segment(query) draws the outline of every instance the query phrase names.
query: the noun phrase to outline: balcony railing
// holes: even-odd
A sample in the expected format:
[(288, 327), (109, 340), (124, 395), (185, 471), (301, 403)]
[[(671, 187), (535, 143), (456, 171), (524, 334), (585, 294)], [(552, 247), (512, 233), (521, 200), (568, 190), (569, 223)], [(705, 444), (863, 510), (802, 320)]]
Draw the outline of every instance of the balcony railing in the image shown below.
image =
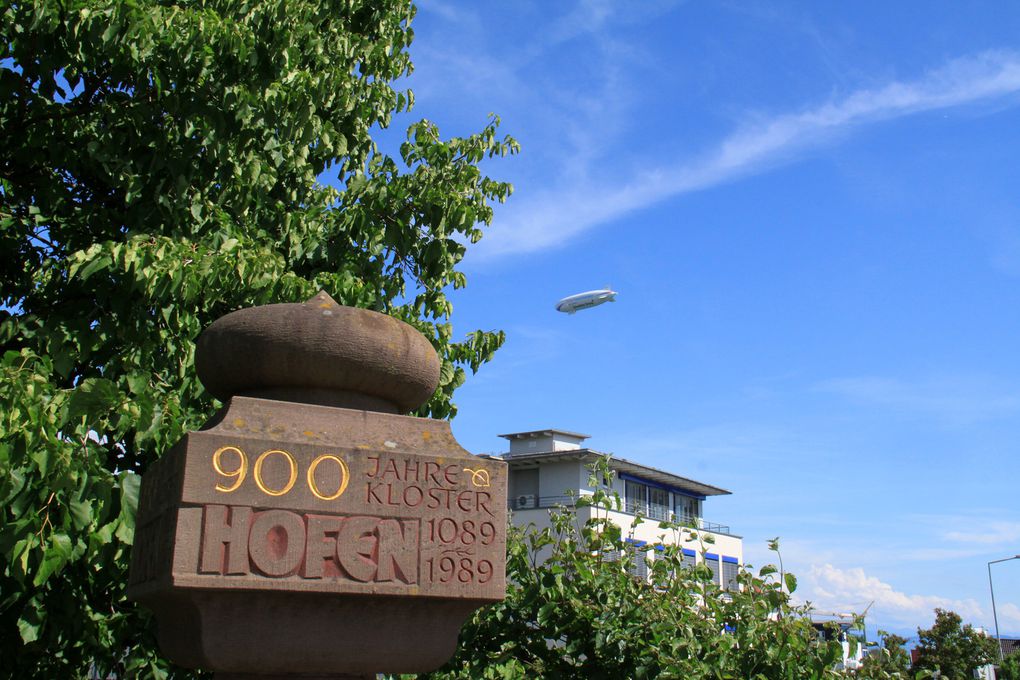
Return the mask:
[[(691, 526), (701, 530), (730, 535), (731, 531), (730, 526), (708, 521), (703, 518), (683, 515), (676, 515), (663, 506), (647, 506), (639, 502), (627, 501), (623, 503), (622, 512), (633, 515), (640, 515), (652, 520), (663, 521), (674, 521), (683, 526)], [(520, 510), (539, 509), (559, 507), (572, 507), (575, 503), (577, 497), (569, 496), (542, 496), (522, 495), (508, 499), (508, 507), (512, 510)]]

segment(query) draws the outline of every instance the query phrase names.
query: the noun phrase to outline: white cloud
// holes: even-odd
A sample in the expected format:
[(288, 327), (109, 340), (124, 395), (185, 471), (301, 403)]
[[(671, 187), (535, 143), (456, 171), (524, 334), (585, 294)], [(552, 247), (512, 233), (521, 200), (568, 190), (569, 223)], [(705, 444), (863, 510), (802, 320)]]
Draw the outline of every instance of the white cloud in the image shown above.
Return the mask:
[(817, 389), (844, 397), (854, 401), (902, 411), (932, 414), (955, 424), (964, 424), (996, 418), (1013, 416), (1020, 412), (1020, 393), (1010, 386), (999, 385), (994, 381), (976, 377), (949, 377), (928, 379), (914, 382), (891, 378), (871, 376), (829, 379), (817, 385)]
[[(812, 565), (809, 571), (802, 579), (797, 595), (812, 602), (816, 608), (822, 611), (852, 611), (860, 613), (874, 601), (868, 615), (869, 621), (875, 622), (880, 626), (898, 626), (907, 628), (929, 625), (933, 619), (934, 608), (949, 609), (961, 615), (965, 622), (985, 626), (992, 618), (975, 599), (954, 599), (933, 595), (911, 594), (895, 590), (891, 585), (865, 573), (861, 568), (841, 569), (827, 563)], [(1000, 622), (1009, 617), (1013, 624), (1020, 623), (1020, 611), (1012, 603), (1001, 607)], [(1008, 614), (1004, 613), (1007, 607), (1011, 608)]]
[(588, 33), (592, 33), (601, 30), (607, 20), (613, 15), (616, 4), (608, 0), (582, 0), (566, 15), (554, 22), (547, 35), (548, 44), (557, 44)]
[(789, 160), (795, 154), (857, 126), (923, 112), (984, 102), (1020, 92), (1020, 54), (1010, 51), (991, 51), (951, 61), (914, 82), (894, 82), (878, 88), (863, 89), (817, 107), (756, 122), (738, 129), (699, 159), (636, 174), (624, 167), (622, 176), (634, 178), (628, 182), (617, 176), (598, 182), (586, 181), (557, 186), (516, 199), (501, 215), (499, 223), (477, 247), (478, 254), (489, 257), (535, 251), (558, 246), (598, 225), (670, 197), (711, 187)]
[(1020, 543), (1020, 522), (990, 521), (977, 526), (981, 527), (971, 530), (946, 532), (944, 536), (947, 540), (964, 543), (988, 545), (1015, 545)]
[(418, 6), (421, 11), (433, 13), (441, 17), (447, 21), (455, 23), (464, 23), (466, 14), (462, 9), (450, 3), (439, 0), (419, 0)]

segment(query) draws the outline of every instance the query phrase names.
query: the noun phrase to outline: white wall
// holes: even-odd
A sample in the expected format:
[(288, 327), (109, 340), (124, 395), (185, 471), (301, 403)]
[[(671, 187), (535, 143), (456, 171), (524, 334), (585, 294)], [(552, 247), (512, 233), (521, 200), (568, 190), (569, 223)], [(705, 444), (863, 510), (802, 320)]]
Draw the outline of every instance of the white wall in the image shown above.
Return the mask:
[[(585, 507), (575, 509), (580, 523), (585, 522), (597, 513), (621, 527), (625, 537), (647, 544), (649, 548), (657, 544), (676, 545), (695, 551), (698, 563), (702, 561), (704, 552), (735, 558), (739, 564), (743, 564), (742, 538), (705, 531), (693, 531), (663, 529), (659, 527), (659, 523), (651, 520), (643, 520), (641, 524), (632, 526), (636, 516), (625, 513)], [(551, 526), (550, 515), (551, 509), (545, 508), (538, 509), (516, 510), (511, 513), (511, 520), (514, 525), (524, 527), (531, 525), (538, 531)], [(545, 559), (549, 554), (541, 554), (539, 560)], [(648, 553), (654, 557), (655, 551), (650, 549)], [(721, 582), (722, 574), (721, 567), (719, 571)]]
[[(695, 551), (697, 561), (702, 561), (702, 554), (708, 552), (723, 556), (736, 558), (739, 564), (743, 564), (743, 552), (741, 537), (700, 530), (692, 531), (660, 529), (658, 520), (645, 519), (637, 527), (632, 527), (635, 516), (625, 512), (608, 511), (608, 518), (624, 530), (624, 536), (653, 546), (657, 544), (677, 545)], [(539, 495), (544, 498), (566, 496), (570, 489), (577, 495), (590, 495), (595, 490), (589, 482), (590, 470), (585, 463), (578, 461), (563, 461), (543, 463), (539, 469)], [(538, 530), (550, 527), (549, 508), (524, 509), (512, 512), (512, 522), (519, 526), (533, 525)], [(625, 502), (626, 481), (614, 476), (611, 489)], [(589, 508), (578, 508), (579, 520), (584, 523), (597, 509)]]
[(584, 439), (562, 434), (555, 434), (550, 436), (539, 436), (510, 439), (509, 453), (514, 454), (523, 454), (543, 452), (574, 450), (580, 449)]
[(578, 468), (584, 468), (578, 462), (568, 461), (564, 462), (553, 462), (540, 465), (539, 481), (540, 497), (549, 497), (566, 496), (570, 490), (576, 494), (578, 490)]

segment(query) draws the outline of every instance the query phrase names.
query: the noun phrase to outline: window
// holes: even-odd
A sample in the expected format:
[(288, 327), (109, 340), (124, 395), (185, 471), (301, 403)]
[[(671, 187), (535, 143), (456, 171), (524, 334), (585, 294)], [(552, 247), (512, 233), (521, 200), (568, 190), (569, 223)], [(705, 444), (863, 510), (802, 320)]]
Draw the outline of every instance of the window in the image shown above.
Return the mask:
[(648, 488), (646, 485), (627, 480), (625, 490), (626, 498), (625, 509), (627, 513), (647, 515), (647, 494)]
[(647, 549), (644, 543), (628, 543), (627, 549), (632, 562), (627, 569), (628, 573), (637, 578), (643, 580), (647, 580), (648, 576)]
[(689, 496), (678, 494), (674, 494), (674, 513), (678, 522), (685, 523), (693, 522), (700, 517), (700, 500)]
[(724, 589), (730, 591), (737, 591), (739, 588), (737, 579), (739, 568), (736, 558), (724, 556), (722, 558), (722, 581)]
[(694, 550), (684, 548), (682, 551), (682, 563), (685, 568), (692, 568), (696, 566), (696, 554)]
[(664, 520), (669, 519), (669, 492), (664, 489), (649, 487), (648, 491), (649, 497), (649, 507), (648, 516), (653, 519)]
[(705, 553), (704, 558), (706, 566), (711, 570), (713, 583), (720, 584), (720, 563), (718, 554), (709, 553)]

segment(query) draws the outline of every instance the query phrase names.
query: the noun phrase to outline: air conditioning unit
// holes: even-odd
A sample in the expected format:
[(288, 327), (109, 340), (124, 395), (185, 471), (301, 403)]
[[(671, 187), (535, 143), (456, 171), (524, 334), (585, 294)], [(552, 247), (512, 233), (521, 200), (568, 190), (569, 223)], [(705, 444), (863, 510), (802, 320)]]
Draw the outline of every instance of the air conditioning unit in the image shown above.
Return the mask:
[(514, 505), (515, 509), (520, 509), (537, 508), (537, 499), (535, 495), (531, 494), (522, 494), (517, 497)]

